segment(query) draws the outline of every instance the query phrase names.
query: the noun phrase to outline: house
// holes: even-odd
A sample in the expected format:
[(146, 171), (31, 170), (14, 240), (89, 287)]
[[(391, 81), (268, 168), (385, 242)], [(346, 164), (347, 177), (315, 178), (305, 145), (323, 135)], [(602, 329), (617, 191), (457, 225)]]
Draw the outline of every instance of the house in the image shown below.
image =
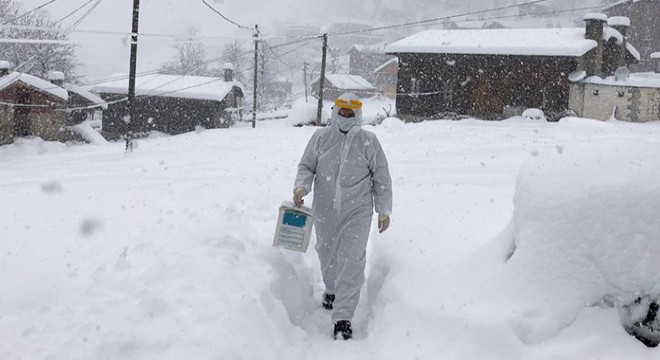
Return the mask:
[(629, 74), (625, 71), (603, 78), (596, 76), (577, 79), (571, 83), (570, 98), (570, 107), (581, 117), (603, 120), (608, 120), (614, 117), (619, 120), (635, 122), (660, 121), (660, 53), (654, 53), (650, 56), (655, 62), (655, 72), (641, 72)]
[[(521, 114), (525, 108), (540, 108), (552, 117), (568, 109), (569, 103), (569, 86), (568, 75), (577, 69), (584, 69), (588, 76), (603, 74), (604, 64), (622, 61), (629, 63), (637, 62), (639, 54), (630, 43), (622, 44), (623, 37), (616, 29), (603, 26), (607, 18), (604, 14), (590, 14), (585, 16), (586, 28), (485, 29), (463, 30), (431, 30), (421, 32), (386, 46), (386, 52), (399, 57), (399, 66), (397, 93), (397, 112), (404, 120), (413, 121), (436, 116), (446, 112), (471, 115), (486, 119), (498, 119)], [(621, 58), (621, 46), (625, 46), (625, 56)]]
[(349, 56), (349, 74), (361, 76), (368, 81), (373, 83), (376, 79), (374, 69), (393, 58), (393, 56), (385, 54), (385, 43), (373, 45), (358, 44), (351, 46), (347, 53)]
[(61, 141), (62, 134), (61, 129), (66, 125), (67, 115), (63, 110), (66, 106), (68, 101), (68, 94), (66, 90), (47, 81), (31, 75), (18, 72), (9, 72), (9, 63), (5, 61), (0, 61), (0, 145), (12, 143), (16, 137), (38, 136), (47, 141)]
[[(135, 88), (135, 117), (133, 124), (133, 132), (138, 135), (156, 131), (171, 134), (178, 134), (194, 130), (199, 126), (206, 128), (219, 128), (231, 126), (240, 115), (244, 93), (243, 85), (233, 79), (233, 70), (225, 67), (224, 78), (216, 77), (185, 76), (154, 74), (137, 77)], [(129, 113), (127, 98), (128, 90), (128, 79), (97, 84), (91, 90), (109, 104), (103, 116), (102, 124), (103, 134), (110, 139), (116, 139), (126, 134), (127, 128), (126, 120)]]
[(629, 18), (632, 25), (627, 36), (629, 41), (635, 45), (641, 54), (641, 58), (639, 64), (631, 66), (631, 70), (636, 71), (653, 71), (654, 64), (649, 54), (660, 50), (660, 20), (660, 2), (656, 0), (622, 0), (610, 5), (604, 9), (605, 13), (611, 16), (623, 16)]
[(64, 73), (57, 71), (49, 71), (48, 78), (51, 83), (65, 89), (68, 93), (67, 111), (68, 115), (67, 125), (77, 125), (87, 120), (91, 120), (104, 109), (107, 109), (107, 103), (101, 98), (80, 86), (73, 84), (64, 82)]
[(396, 99), (397, 76), (398, 72), (398, 58), (394, 57), (392, 59), (377, 67), (374, 71), (376, 80), (374, 84), (378, 90), (380, 92), (392, 99)]
[[(377, 94), (377, 89), (369, 82), (362, 77), (357, 75), (339, 74), (326, 74), (324, 83), (323, 98), (324, 100), (333, 101), (345, 92), (351, 92), (362, 98), (371, 97)], [(312, 95), (318, 98), (319, 82), (318, 78), (311, 83), (311, 91)]]

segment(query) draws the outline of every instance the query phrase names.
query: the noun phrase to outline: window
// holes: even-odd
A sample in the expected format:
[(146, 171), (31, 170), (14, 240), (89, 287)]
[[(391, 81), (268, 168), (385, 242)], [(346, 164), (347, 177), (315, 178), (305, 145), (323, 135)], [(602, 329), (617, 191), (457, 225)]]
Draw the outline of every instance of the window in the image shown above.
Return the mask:
[(621, 98), (625, 96), (625, 91), (618, 91), (617, 93), (618, 97), (622, 97)]
[(599, 91), (598, 89), (594, 89), (592, 92), (593, 95), (595, 96), (599, 96)]

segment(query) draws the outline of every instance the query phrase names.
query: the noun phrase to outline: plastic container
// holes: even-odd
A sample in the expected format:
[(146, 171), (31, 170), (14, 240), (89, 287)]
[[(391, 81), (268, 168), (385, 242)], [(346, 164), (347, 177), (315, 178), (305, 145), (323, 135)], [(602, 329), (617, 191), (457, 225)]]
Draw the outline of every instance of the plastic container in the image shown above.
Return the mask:
[(277, 247), (300, 252), (306, 252), (309, 245), (313, 223), (312, 209), (302, 206), (297, 208), (292, 202), (286, 201), (280, 206), (277, 225), (273, 243), (273, 247)]

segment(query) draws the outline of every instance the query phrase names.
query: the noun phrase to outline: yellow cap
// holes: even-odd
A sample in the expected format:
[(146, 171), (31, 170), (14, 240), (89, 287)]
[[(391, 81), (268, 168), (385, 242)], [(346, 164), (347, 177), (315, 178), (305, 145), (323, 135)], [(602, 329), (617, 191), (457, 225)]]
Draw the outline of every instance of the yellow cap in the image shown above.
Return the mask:
[(363, 105), (361, 101), (357, 100), (350, 100), (338, 99), (335, 101), (335, 105), (341, 108), (353, 110), (358, 109), (360, 109)]

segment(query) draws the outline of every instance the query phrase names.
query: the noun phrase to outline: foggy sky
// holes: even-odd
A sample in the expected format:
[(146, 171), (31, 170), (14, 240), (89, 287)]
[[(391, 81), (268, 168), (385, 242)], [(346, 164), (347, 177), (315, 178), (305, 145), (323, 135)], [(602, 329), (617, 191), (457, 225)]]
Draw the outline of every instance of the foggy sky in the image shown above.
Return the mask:
[[(525, 2), (529, 0), (334, 0), (330, 1), (290, 0), (208, 0), (211, 4), (232, 20), (242, 25), (252, 27), (258, 22), (264, 36), (279, 35), (286, 24), (299, 24), (319, 29), (334, 22), (356, 19), (377, 25), (399, 23), (500, 6), (505, 4)], [(121, 32), (126, 35), (75, 32), (69, 37), (79, 46), (77, 52), (81, 66), (78, 72), (88, 79), (101, 78), (128, 72), (129, 38), (131, 23), (132, 0), (104, 0), (96, 9), (77, 29), (81, 31), (98, 31)], [(252, 31), (239, 29), (225, 21), (206, 7), (200, 0), (141, 0), (140, 33), (186, 35), (192, 26), (199, 30), (198, 34), (207, 46), (207, 56), (217, 57), (223, 45), (235, 38), (249, 40)], [(140, 40), (138, 64), (139, 71), (151, 70), (159, 67), (174, 55), (171, 47), (175, 39), (170, 37), (142, 36)], [(87, 0), (59, 0), (44, 8), (57, 20), (82, 4)], [(556, 7), (603, 2), (600, 0), (550, 0), (547, 4)], [(43, 4), (46, 0), (22, 0), (24, 11)], [(80, 16), (81, 12), (64, 23), (69, 26)], [(394, 12), (384, 12), (383, 9), (392, 9)], [(211, 40), (203, 37), (218, 37)]]

